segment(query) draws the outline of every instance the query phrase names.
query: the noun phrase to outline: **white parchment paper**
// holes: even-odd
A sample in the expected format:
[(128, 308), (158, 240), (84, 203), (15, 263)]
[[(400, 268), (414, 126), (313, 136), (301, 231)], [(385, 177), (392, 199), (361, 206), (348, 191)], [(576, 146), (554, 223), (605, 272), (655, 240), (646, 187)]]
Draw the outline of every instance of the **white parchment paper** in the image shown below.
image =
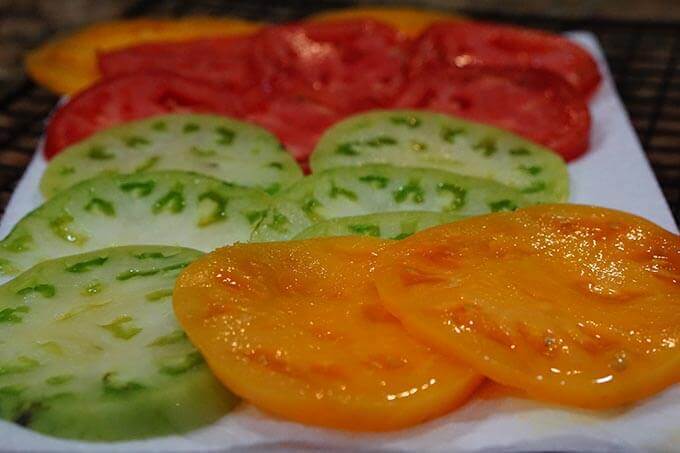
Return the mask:
[[(544, 451), (591, 451), (595, 452), (680, 451), (680, 384), (653, 397), (627, 408), (604, 412), (569, 409), (516, 398), (474, 399), (460, 409), (440, 418), (408, 430), (379, 434), (361, 434), (315, 428), (287, 422), (265, 414), (245, 403), (213, 425), (184, 435), (129, 442), (99, 444), (68, 441), (43, 436), (0, 420), (0, 451), (95, 451), (99, 452), (204, 451), (381, 451), (446, 451), (469, 452)], [(572, 193), (570, 201), (619, 209), (642, 216), (673, 232), (678, 229), (615, 89), (601, 50), (595, 38), (588, 33), (576, 32), (568, 35), (591, 51), (598, 61), (604, 80), (590, 104), (593, 121), (590, 152), (569, 165)], [(43, 202), (37, 186), (46, 164), (40, 152), (35, 157), (15, 191), (0, 225), (0, 237), (4, 237), (19, 218)]]

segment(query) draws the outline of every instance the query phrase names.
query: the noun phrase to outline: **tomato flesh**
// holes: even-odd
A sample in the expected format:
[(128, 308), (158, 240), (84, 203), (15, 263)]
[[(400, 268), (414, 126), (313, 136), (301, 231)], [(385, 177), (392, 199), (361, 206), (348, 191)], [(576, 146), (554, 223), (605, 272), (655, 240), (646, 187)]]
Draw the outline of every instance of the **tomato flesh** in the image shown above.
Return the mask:
[(390, 430), (409, 426), (447, 412), (464, 401), (481, 381), (480, 376), (455, 362), (436, 353), (411, 338), (396, 319), (382, 307), (371, 278), (377, 252), (387, 243), (373, 238), (346, 237), (277, 243), (237, 245), (220, 249), (191, 264), (177, 280), (173, 300), (176, 316), (192, 341), (203, 354), (214, 373), (226, 386), (258, 407), (288, 419), (310, 424), (360, 431)]
[(346, 113), (384, 106), (388, 105), (401, 89), (404, 81), (408, 54), (404, 38), (392, 27), (370, 20), (347, 20), (322, 23), (303, 23), (269, 27), (261, 30), (256, 37), (253, 52), (253, 57), (257, 66), (263, 88), (277, 93), (296, 94), (314, 98), (319, 102)]
[(341, 113), (327, 106), (302, 97), (281, 95), (270, 100), (262, 108), (247, 114), (244, 118), (267, 129), (278, 137), (287, 149), (303, 168), (307, 169), (307, 160), (319, 138), (327, 128), (344, 117)]
[(624, 213), (601, 208), (570, 205), (543, 205), (505, 213), (473, 218), (419, 232), (383, 251), (376, 272), (376, 282), (383, 302), (414, 336), (464, 362), (496, 382), (523, 390), (532, 397), (569, 405), (598, 408), (618, 406), (649, 396), (678, 381), (680, 372), (680, 238), (643, 219)]
[(576, 44), (561, 36), (529, 29), (491, 23), (468, 21), (433, 24), (418, 39), (411, 62), (410, 70), (414, 73), (428, 73), (441, 67), (505, 67), (532, 68), (548, 70), (563, 78), (583, 96), (587, 96), (595, 90), (601, 78), (597, 64), (587, 51)]
[[(111, 78), (76, 97), (56, 115), (48, 131), (46, 156), (50, 157), (64, 147), (107, 125), (174, 110), (177, 103), (181, 109), (231, 115), (258, 123), (273, 131), (304, 167), (319, 137), (327, 127), (348, 115), (368, 110), (399, 107), (428, 109), (460, 116), (508, 129), (555, 150), (568, 160), (578, 157), (588, 149), (590, 119), (586, 103), (575, 80), (585, 79), (591, 65), (581, 55), (584, 51), (563, 38), (531, 31), (474, 23), (472, 30), (481, 29), (479, 39), (469, 46), (458, 36), (463, 26), (456, 21), (434, 24), (415, 42), (387, 24), (364, 18), (288, 24), (265, 27), (249, 36), (201, 38), (193, 41), (144, 44), (100, 54), (99, 62), (102, 72)], [(136, 87), (119, 79), (158, 71), (196, 81), (202, 86), (184, 82), (156, 80)], [(144, 107), (125, 107), (132, 92)], [(563, 67), (558, 65), (561, 57), (574, 63)], [(165, 89), (166, 95), (159, 97), (151, 93)], [(489, 50), (491, 40), (497, 48)], [(469, 59), (461, 63), (461, 54)], [(488, 36), (501, 36), (495, 41)]]
[(167, 71), (189, 78), (208, 81), (217, 86), (223, 86), (235, 92), (241, 92), (258, 86), (258, 77), (251, 63), (252, 38), (248, 35), (239, 37), (226, 37), (202, 39), (173, 43), (149, 43), (101, 54), (98, 62), (101, 73), (106, 77), (111, 77), (149, 71)]
[(150, 42), (176, 43), (203, 37), (229, 36), (250, 33), (258, 28), (259, 24), (235, 18), (222, 17), (218, 18), (196, 17), (180, 19), (140, 19), (106, 22), (93, 25), (64, 38), (53, 40), (29, 53), (26, 60), (26, 68), (31, 77), (44, 86), (59, 94), (73, 94), (91, 86), (101, 76), (97, 62), (98, 56), (106, 52)]
[(126, 121), (141, 119), (158, 114), (174, 112), (202, 112), (238, 116), (238, 106), (220, 89), (207, 83), (190, 79), (170, 73), (157, 71), (132, 74), (105, 80), (75, 96), (58, 110), (50, 120), (46, 133), (45, 156), (49, 159), (64, 148), (85, 138), (96, 132)]

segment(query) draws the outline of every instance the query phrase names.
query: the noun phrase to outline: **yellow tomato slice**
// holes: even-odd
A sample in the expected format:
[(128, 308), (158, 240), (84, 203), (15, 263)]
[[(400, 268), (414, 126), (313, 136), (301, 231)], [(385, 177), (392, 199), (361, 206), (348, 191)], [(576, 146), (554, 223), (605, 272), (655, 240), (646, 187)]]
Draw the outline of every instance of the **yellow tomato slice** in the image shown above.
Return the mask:
[(315, 21), (326, 21), (367, 18), (372, 19), (392, 25), (407, 36), (417, 36), (426, 28), (433, 23), (441, 21), (464, 20), (461, 16), (437, 11), (402, 7), (390, 7), (355, 7), (351, 8), (327, 11), (309, 17), (308, 20)]
[(52, 41), (30, 52), (26, 59), (26, 69), (30, 76), (38, 83), (59, 94), (72, 94), (90, 85), (100, 77), (96, 59), (97, 52), (108, 51), (149, 42), (190, 40), (203, 37), (232, 35), (252, 32), (260, 26), (256, 23), (233, 18), (209, 18), (195, 17), (183, 19), (143, 19), (107, 22), (89, 26), (71, 35)]
[(412, 339), (397, 320), (382, 307), (372, 280), (372, 272), (377, 253), (386, 243), (377, 239), (358, 237), (342, 237), (275, 243), (237, 245), (217, 250), (189, 266), (178, 278), (173, 298), (176, 315), (191, 340), (203, 354), (216, 376), (231, 390), (262, 409), (299, 422), (351, 430), (374, 431), (403, 428), (445, 413), (465, 401), (482, 379), (479, 375)]
[(680, 380), (680, 238), (639, 217), (613, 210), (573, 205), (542, 205), (518, 211), (473, 218), (420, 232), (386, 249), (380, 257), (375, 278), (383, 302), (414, 336), (464, 362), (496, 382), (519, 388), (535, 398), (576, 406), (597, 408), (618, 406), (651, 395)]

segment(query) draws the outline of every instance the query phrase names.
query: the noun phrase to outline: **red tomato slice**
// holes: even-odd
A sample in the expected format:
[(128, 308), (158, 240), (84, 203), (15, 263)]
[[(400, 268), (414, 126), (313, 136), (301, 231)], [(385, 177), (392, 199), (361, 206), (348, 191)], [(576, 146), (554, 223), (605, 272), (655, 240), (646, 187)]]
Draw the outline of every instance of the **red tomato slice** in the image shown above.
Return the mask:
[(565, 79), (579, 92), (585, 96), (591, 93), (599, 83), (601, 77), (596, 63), (589, 53), (576, 44), (560, 36), (539, 31), (497, 24), (467, 21), (437, 23), (427, 29), (416, 42), (410, 70), (414, 73), (431, 73), (436, 67), (447, 66), (463, 67), (470, 66), (516, 66), (551, 70)]
[[(582, 49), (562, 38), (543, 33), (477, 23), (470, 26), (480, 28), (479, 39), (456, 37), (466, 24), (450, 23), (434, 25), (420, 38), (410, 61), (410, 80), (407, 76), (412, 43), (392, 27), (372, 20), (349, 20), (332, 22), (291, 24), (267, 27), (248, 37), (212, 38), (179, 43), (153, 43), (120, 50), (100, 56), (100, 65), (104, 75), (138, 74), (152, 69), (178, 73), (171, 80), (160, 82), (147, 75), (132, 75), (97, 85), (78, 96), (58, 113), (50, 125), (46, 153), (49, 157), (67, 145), (112, 124), (170, 111), (182, 110), (224, 113), (253, 121), (275, 132), (303, 165), (319, 137), (328, 126), (347, 115), (375, 108), (410, 107), (436, 110), (503, 127), (550, 147), (570, 160), (584, 152), (588, 146), (589, 113), (578, 92), (560, 77), (547, 71), (516, 66), (535, 66), (562, 71), (574, 85), (594, 86), (599, 78), (594, 62)], [(592, 65), (591, 82), (583, 82)], [(464, 63), (482, 67), (456, 68)]]
[(204, 80), (239, 91), (257, 86), (259, 79), (252, 64), (252, 39), (248, 37), (222, 37), (178, 42), (149, 43), (121, 49), (98, 55), (99, 70), (106, 77), (156, 70), (168, 71), (195, 79)]
[(396, 102), (396, 107), (425, 109), (454, 115), (507, 129), (543, 145), (559, 153), (567, 160), (576, 158), (588, 149), (590, 117), (587, 105), (574, 89), (561, 78), (548, 71), (516, 68), (480, 68), (452, 68), (414, 76), (409, 82), (401, 97)]
[(331, 125), (342, 118), (342, 114), (328, 107), (309, 99), (293, 96), (281, 96), (272, 100), (261, 110), (248, 114), (245, 119), (253, 122), (267, 129), (276, 135), (286, 148), (307, 172), (308, 169), (308, 158), (322, 133)]
[(166, 72), (147, 72), (103, 80), (78, 94), (58, 110), (51, 119), (47, 128), (45, 148), (45, 156), (49, 159), (69, 145), (79, 141), (98, 131), (123, 122), (144, 118), (158, 114), (173, 112), (200, 112), (221, 114), (235, 116), (239, 116), (238, 104), (233, 101), (233, 97), (223, 90), (208, 83), (194, 80)]
[(385, 24), (369, 20), (346, 20), (333, 22), (293, 24), (263, 28), (256, 36), (253, 57), (260, 74), (264, 90), (289, 94), (300, 94), (341, 111), (354, 112), (388, 105), (401, 90), (404, 82), (408, 58), (407, 39), (395, 29)]

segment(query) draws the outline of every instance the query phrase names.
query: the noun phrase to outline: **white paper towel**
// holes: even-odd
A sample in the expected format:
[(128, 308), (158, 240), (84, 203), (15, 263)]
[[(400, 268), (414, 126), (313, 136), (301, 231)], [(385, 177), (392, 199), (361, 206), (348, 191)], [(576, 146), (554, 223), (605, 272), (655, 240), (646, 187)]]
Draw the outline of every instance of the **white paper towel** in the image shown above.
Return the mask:
[[(130, 442), (99, 444), (68, 441), (46, 437), (5, 422), (0, 422), (0, 451), (251, 451), (273, 450), (282, 451), (316, 450), (321, 451), (446, 451), (469, 452), (524, 451), (680, 451), (680, 384), (628, 408), (611, 411), (592, 411), (568, 409), (516, 398), (474, 399), (457, 411), (411, 429), (381, 434), (362, 434), (322, 429), (286, 422), (263, 413), (245, 403), (213, 425), (184, 435)], [(603, 74), (603, 82), (590, 103), (593, 122), (590, 152), (569, 165), (572, 191), (571, 202), (615, 208), (640, 215), (674, 232), (679, 231), (614, 87), (596, 38), (587, 33), (579, 32), (569, 36), (594, 53)], [(17, 220), (42, 202), (37, 185), (46, 165), (41, 153), (37, 153), (11, 199), (0, 225), (0, 237), (4, 237)]]

